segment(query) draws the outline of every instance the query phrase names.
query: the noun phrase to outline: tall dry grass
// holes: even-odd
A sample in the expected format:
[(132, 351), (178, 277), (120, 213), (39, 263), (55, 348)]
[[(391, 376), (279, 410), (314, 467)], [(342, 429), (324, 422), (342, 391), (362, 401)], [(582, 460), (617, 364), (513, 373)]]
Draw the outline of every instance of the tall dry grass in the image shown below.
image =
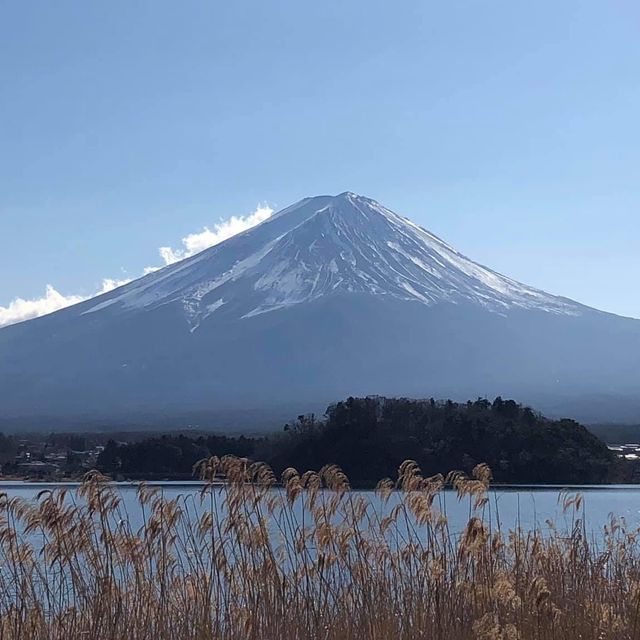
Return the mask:
[[(490, 470), (479, 465), (470, 479), (458, 474), (423, 479), (414, 462), (403, 463), (397, 481), (381, 481), (375, 502), (350, 491), (347, 478), (336, 466), (300, 475), (293, 468), (284, 472), (281, 491), (269, 467), (230, 457), (203, 462), (200, 470), (206, 480), (222, 476), (228, 480), (222, 488), (208, 481), (198, 498), (165, 499), (159, 490), (142, 485), (137, 493), (143, 526), (135, 531), (116, 489), (97, 473), (91, 473), (77, 492), (42, 491), (34, 503), (3, 495), (0, 502), (0, 639), (174, 640), (179, 639), (318, 639), (539, 640), (640, 639), (640, 566), (636, 535), (613, 520), (597, 550), (588, 541), (581, 519), (580, 497), (566, 498), (564, 507), (574, 512), (574, 525), (569, 534), (509, 531), (492, 528), (483, 514), (487, 507)], [(437, 505), (446, 485), (452, 485), (459, 499), (470, 501), (470, 518), (461, 535), (454, 535)], [(393, 496), (386, 510), (379, 507)]]

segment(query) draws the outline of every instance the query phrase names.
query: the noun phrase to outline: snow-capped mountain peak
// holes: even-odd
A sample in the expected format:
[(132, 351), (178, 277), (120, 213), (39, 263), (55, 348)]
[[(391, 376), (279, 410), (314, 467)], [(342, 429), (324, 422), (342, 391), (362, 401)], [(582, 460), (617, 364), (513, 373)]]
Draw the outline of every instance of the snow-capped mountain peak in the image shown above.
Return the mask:
[(125, 312), (171, 304), (180, 304), (193, 331), (212, 314), (228, 314), (245, 319), (336, 294), (365, 294), (390, 297), (426, 305), (474, 303), (494, 312), (504, 312), (513, 308), (544, 310), (556, 314), (579, 315), (582, 308), (577, 303), (551, 295), (519, 283), (474, 262), (431, 233), (373, 200), (350, 192), (337, 195), (307, 198), (279, 212), (263, 223), (197, 255), (142, 278), (98, 299), (82, 313), (93, 314), (107, 309)]
[(52, 415), (84, 425), (88, 415), (103, 424), (123, 425), (149, 421), (164, 425), (209, 424), (217, 429), (223, 426), (216, 418), (231, 410), (245, 429), (248, 415), (273, 415), (299, 401), (296, 411), (321, 411), (329, 402), (352, 395), (385, 395), (464, 398), (510, 394), (542, 408), (575, 407), (570, 398), (594, 398), (596, 420), (604, 421), (616, 415), (627, 421), (622, 396), (637, 413), (640, 378), (640, 322), (600, 312), (519, 283), (470, 260), (436, 236), (371, 199), (346, 192), (340, 195), (306, 198), (220, 244), (106, 294), (53, 314), (0, 330), (0, 404), (5, 414), (49, 426)]

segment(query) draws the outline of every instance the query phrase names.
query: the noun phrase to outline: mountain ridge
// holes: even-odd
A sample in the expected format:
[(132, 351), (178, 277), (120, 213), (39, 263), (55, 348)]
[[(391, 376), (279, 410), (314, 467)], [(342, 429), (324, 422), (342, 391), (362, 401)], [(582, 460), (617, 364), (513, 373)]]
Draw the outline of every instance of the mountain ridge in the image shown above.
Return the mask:
[[(264, 294), (262, 302), (239, 317), (249, 317), (313, 299), (337, 291), (361, 291), (429, 304), (442, 300), (454, 302), (465, 297), (494, 311), (512, 307), (539, 307), (553, 313), (581, 314), (583, 306), (573, 301), (522, 284), (474, 262), (431, 233), (370, 199), (348, 192), (336, 196), (321, 196), (306, 198), (276, 214), (256, 227), (194, 256), (98, 298), (105, 300), (83, 312), (94, 313), (114, 304), (126, 307), (145, 307), (181, 299), (184, 303), (186, 316), (194, 320), (191, 328), (197, 328), (200, 319), (214, 313), (228, 302), (222, 294), (229, 289), (228, 284), (250, 279), (249, 288)], [(234, 251), (233, 260), (218, 262), (217, 257), (231, 247)], [(173, 288), (163, 287), (163, 281), (177, 281)], [(210, 298), (213, 291), (221, 293), (214, 299)], [(190, 268), (194, 274), (192, 278), (187, 272)]]
[(395, 395), (461, 398), (506, 394), (534, 404), (542, 397), (557, 406), (583, 394), (626, 394), (635, 401), (640, 377), (640, 321), (622, 318), (525, 285), (476, 263), (433, 234), (373, 200), (346, 191), (340, 195), (305, 198), (279, 212), (262, 223), (204, 251), (98, 297), (41, 318), (0, 330), (0, 411), (21, 420), (35, 415), (112, 417), (134, 412), (161, 417), (201, 412), (317, 403), (352, 395)]

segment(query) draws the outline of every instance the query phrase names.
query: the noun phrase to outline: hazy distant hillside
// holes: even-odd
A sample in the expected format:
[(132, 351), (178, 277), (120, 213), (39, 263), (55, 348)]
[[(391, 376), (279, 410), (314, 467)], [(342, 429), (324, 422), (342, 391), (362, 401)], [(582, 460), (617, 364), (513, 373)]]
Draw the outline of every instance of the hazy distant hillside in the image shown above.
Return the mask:
[(589, 426), (589, 430), (602, 440), (610, 444), (617, 444), (640, 443), (640, 424), (627, 425), (623, 424), (596, 424)]

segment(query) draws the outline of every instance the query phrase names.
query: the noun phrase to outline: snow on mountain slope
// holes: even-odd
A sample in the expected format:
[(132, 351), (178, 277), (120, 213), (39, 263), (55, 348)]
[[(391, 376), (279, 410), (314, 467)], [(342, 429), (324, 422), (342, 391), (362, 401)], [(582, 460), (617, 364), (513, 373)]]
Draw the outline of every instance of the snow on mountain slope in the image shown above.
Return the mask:
[(512, 309), (535, 309), (555, 314), (581, 315), (585, 307), (566, 299), (554, 296), (522, 284), (475, 263), (432, 234), (373, 200), (349, 192), (338, 195), (308, 198), (280, 212), (258, 226), (188, 259), (131, 283), (82, 307), (82, 314), (94, 314), (107, 309), (124, 313), (171, 304), (181, 305), (192, 331), (213, 314), (225, 312), (236, 318), (248, 318), (339, 293), (365, 293), (432, 305), (440, 302), (477, 304), (490, 311), (499, 313)]
[(482, 396), (510, 395), (540, 408), (564, 406), (569, 398), (605, 397), (602, 406), (609, 420), (620, 414), (621, 396), (637, 407), (640, 384), (640, 321), (613, 316), (528, 287), (471, 261), (434, 235), (368, 198), (348, 193), (303, 199), (259, 225), (205, 251), (96, 298), (47, 316), (0, 329), (0, 420), (10, 417), (29, 427), (50, 425), (52, 416), (62, 424), (85, 424), (86, 417), (105, 425), (140, 420), (153, 424), (196, 424), (189, 416), (210, 416), (250, 409), (260, 416), (298, 401), (299, 410), (313, 410), (345, 396), (374, 394), (466, 398)]

